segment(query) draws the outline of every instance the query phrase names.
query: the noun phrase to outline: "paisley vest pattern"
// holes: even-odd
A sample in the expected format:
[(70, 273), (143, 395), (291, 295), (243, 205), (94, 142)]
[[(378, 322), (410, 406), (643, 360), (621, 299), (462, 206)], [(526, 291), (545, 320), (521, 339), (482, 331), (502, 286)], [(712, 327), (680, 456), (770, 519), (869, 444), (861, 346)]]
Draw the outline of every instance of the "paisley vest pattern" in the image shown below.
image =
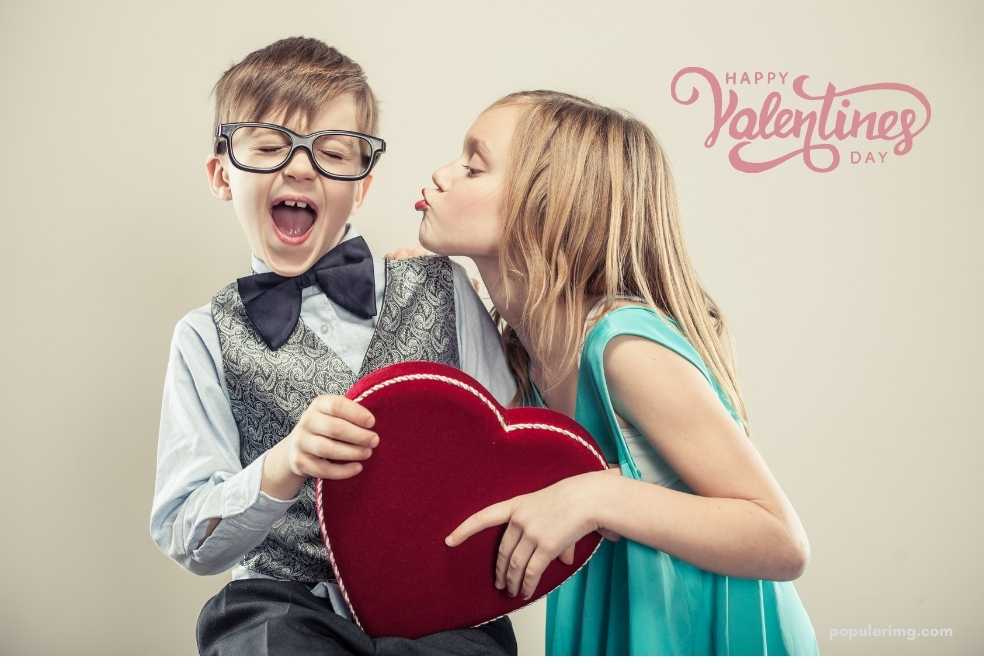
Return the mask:
[[(286, 343), (273, 352), (253, 328), (247, 316), (235, 280), (212, 297), (211, 312), (217, 330), (232, 412), (239, 431), (241, 464), (245, 467), (288, 435), (316, 395), (345, 393), (358, 379), (378, 368), (401, 361), (422, 360), (441, 362), (459, 368), (452, 265), (447, 257), (426, 256), (386, 262), (384, 295), (376, 321), (376, 327), (359, 373), (355, 375), (339, 356), (300, 318)], [(280, 579), (313, 583), (334, 579), (315, 510), (315, 478), (307, 477), (297, 500), (272, 528), (266, 539), (243, 556), (243, 567)]]

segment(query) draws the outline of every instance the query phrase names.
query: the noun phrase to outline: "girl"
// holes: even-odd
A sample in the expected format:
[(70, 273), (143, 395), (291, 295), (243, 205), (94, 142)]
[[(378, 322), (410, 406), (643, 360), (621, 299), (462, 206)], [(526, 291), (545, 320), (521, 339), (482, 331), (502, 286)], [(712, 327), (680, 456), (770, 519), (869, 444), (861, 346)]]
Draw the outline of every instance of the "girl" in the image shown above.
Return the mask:
[(572, 477), (535, 492), (492, 505), (464, 520), (446, 539), (452, 547), (485, 528), (506, 523), (496, 567), (496, 588), (531, 596), (546, 566), (557, 558), (571, 565), (576, 541), (597, 529), (606, 539), (586, 565), (547, 597), (546, 653), (550, 655), (819, 654), (814, 631), (791, 581), (801, 575), (809, 556), (809, 542), (795, 511), (749, 439), (748, 416), (738, 387), (725, 316), (701, 286), (685, 249), (669, 164), (653, 133), (638, 120), (584, 99), (553, 91), (525, 91), (508, 95), (487, 108), (470, 127), (460, 156), (433, 173), (434, 188), (422, 189), (420, 243), (432, 252), (472, 257), (490, 294), (519, 390), (515, 403), (547, 406), (572, 416), (594, 435), (613, 468)]

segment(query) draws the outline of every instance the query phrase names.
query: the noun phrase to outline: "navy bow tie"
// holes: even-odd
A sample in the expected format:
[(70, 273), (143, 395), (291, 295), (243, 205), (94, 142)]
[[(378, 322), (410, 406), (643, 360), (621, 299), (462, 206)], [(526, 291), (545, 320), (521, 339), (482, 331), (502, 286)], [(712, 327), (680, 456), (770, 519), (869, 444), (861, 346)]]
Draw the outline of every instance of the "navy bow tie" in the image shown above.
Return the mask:
[(255, 329), (273, 351), (279, 349), (291, 335), (297, 324), (301, 307), (301, 293), (304, 287), (317, 283), (328, 298), (357, 316), (366, 319), (376, 315), (374, 268), (370, 251), (362, 237), (356, 237), (336, 245), (303, 274), (288, 278), (270, 271), (237, 279), (238, 290), (248, 316)]

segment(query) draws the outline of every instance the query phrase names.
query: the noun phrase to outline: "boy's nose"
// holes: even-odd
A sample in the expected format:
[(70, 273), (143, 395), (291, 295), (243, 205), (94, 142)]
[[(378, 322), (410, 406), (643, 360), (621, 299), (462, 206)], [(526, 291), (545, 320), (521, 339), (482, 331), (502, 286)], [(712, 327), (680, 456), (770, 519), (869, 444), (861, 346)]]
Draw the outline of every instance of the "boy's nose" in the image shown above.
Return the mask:
[(303, 149), (297, 149), (289, 161), (284, 167), (284, 174), (291, 177), (300, 178), (312, 179), (316, 176), (317, 171), (312, 162), (311, 157), (307, 151)]

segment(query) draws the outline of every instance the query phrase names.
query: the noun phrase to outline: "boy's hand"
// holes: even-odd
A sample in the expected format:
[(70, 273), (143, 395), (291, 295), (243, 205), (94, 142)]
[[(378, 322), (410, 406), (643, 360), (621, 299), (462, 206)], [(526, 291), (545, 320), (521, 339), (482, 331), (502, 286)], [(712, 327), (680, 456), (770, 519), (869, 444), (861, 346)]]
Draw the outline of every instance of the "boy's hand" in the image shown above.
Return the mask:
[(373, 449), (379, 444), (379, 436), (368, 428), (375, 424), (373, 415), (361, 405), (341, 395), (321, 395), (312, 400), (289, 435), (271, 449), (263, 469), (262, 489), (275, 497), (285, 500), (295, 497), (308, 477), (338, 480), (350, 478), (362, 471), (360, 462), (370, 457)]
[(353, 476), (361, 471), (361, 465), (356, 462), (369, 458), (379, 441), (378, 435), (368, 428), (375, 424), (373, 415), (361, 405), (341, 395), (320, 395), (313, 400), (298, 421), (291, 433), (284, 439), (286, 464), (289, 471), (298, 476), (331, 479), (343, 479)]

